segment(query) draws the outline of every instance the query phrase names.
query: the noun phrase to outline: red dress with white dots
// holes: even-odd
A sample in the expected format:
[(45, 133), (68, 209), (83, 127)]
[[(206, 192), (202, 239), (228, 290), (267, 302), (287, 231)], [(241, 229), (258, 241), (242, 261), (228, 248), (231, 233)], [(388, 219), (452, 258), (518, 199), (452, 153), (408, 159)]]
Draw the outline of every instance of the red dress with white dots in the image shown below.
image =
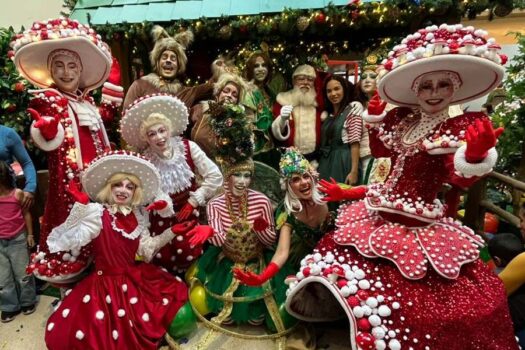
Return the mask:
[[(97, 204), (89, 204), (94, 211), (83, 212), (82, 216), (90, 222), (83, 226), (99, 227), (98, 234), (93, 231), (76, 236), (82, 243), (92, 239), (95, 268), (92, 273), (67, 292), (65, 298), (47, 322), (45, 338), (47, 347), (52, 350), (61, 349), (157, 349), (159, 339), (163, 336), (178, 310), (187, 299), (187, 288), (181, 280), (172, 276), (153, 264), (135, 262), (135, 254), (152, 255), (155, 247), (168, 241), (173, 235), (157, 239), (155, 243), (151, 245), (152, 238), (139, 227), (143, 224), (133, 212), (126, 216), (118, 212), (112, 215), (108, 210)], [(95, 215), (99, 215), (98, 223)]]
[[(464, 143), (464, 130), (478, 118), (486, 118), (480, 113), (469, 113), (428, 125), (417, 139), (409, 136), (423, 117), (406, 108), (396, 108), (388, 113), (384, 120), (370, 129), (370, 144), (374, 157), (390, 157), (393, 165), (386, 183), (369, 185), (365, 200), (346, 204), (340, 207), (336, 224), (337, 230), (320, 241), (313, 255), (304, 258), (296, 280), (290, 284), (287, 308), (297, 318), (314, 321), (336, 319), (345, 316), (350, 320), (350, 341), (353, 349), (496, 349), (517, 349), (502, 283), (479, 258), (478, 248), (484, 243), (471, 229), (452, 219), (444, 217), (445, 208), (436, 197), (444, 182), (462, 186), (475, 182), (475, 177), (467, 178), (455, 169), (454, 154)], [(314, 307), (323, 301), (323, 309)]]

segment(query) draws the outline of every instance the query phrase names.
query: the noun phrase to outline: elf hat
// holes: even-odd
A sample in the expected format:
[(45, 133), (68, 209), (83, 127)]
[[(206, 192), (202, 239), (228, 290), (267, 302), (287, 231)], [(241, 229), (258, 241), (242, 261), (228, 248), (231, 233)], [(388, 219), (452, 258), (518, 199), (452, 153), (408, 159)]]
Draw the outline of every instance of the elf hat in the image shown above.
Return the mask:
[(438, 28), (435, 24), (408, 36), (389, 53), (388, 57), (383, 63), (386, 72), (379, 81), (378, 90), (381, 98), (394, 105), (414, 107), (418, 105), (416, 94), (411, 91), (424, 74), (435, 72), (446, 72), (459, 78), (460, 84), (459, 88), (455, 93), (451, 104), (461, 104), (478, 98), (487, 94), (501, 83), (505, 70), (502, 66), (507, 60), (507, 56), (497, 53), (502, 48), (491, 38), (487, 40), (487, 32), (479, 29), (475, 30), (472, 26), (464, 27), (460, 24), (452, 25), (443, 24)]
[(153, 94), (144, 96), (134, 101), (126, 110), (121, 120), (121, 132), (122, 136), (127, 143), (137, 149), (143, 149), (147, 147), (147, 142), (142, 139), (139, 131), (142, 123), (151, 113), (158, 113), (162, 114), (171, 121), (172, 127), (172, 135), (180, 135), (186, 130), (188, 123), (188, 110), (184, 103), (176, 97), (166, 94)]
[(79, 89), (86, 91), (93, 90), (102, 85), (109, 75), (112, 62), (110, 49), (101, 39), (92, 28), (77, 21), (66, 18), (34, 22), (31, 28), (15, 36), (10, 44), (15, 52), (14, 62), (20, 74), (34, 85), (41, 88), (47, 88), (53, 84), (48, 59), (53, 52), (59, 50), (72, 52), (80, 58), (82, 69), (79, 82)]
[(104, 187), (109, 179), (116, 173), (125, 173), (134, 175), (140, 179), (144, 194), (141, 204), (143, 205), (152, 202), (159, 190), (160, 186), (160, 176), (157, 169), (151, 162), (141, 155), (137, 153), (119, 150), (107, 152), (93, 160), (82, 174), (81, 179), (83, 188), (92, 200), (95, 200), (97, 195)]

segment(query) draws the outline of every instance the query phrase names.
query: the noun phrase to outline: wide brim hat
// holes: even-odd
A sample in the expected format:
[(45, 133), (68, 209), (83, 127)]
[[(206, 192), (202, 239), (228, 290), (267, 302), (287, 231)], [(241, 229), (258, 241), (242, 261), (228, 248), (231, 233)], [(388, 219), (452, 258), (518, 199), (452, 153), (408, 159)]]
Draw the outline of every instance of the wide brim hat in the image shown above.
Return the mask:
[(94, 159), (82, 174), (81, 179), (82, 185), (84, 190), (92, 200), (96, 200), (96, 196), (104, 187), (109, 179), (116, 173), (125, 173), (135, 175), (141, 181), (144, 195), (140, 204), (143, 205), (152, 202), (159, 190), (160, 186), (160, 176), (158, 171), (152, 163), (144, 157), (137, 153), (124, 151), (110, 151)]
[(494, 39), (487, 39), (487, 33), (482, 30), (476, 30), (472, 27), (464, 27), (460, 24), (456, 25), (445, 25), (428, 27), (408, 36), (389, 53), (389, 57), (383, 62), (386, 73), (382, 75), (378, 83), (378, 91), (381, 98), (394, 105), (414, 107), (418, 105), (416, 93), (411, 90), (422, 75), (434, 72), (440, 72), (451, 73), (459, 77), (460, 85), (453, 97), (451, 104), (459, 104), (471, 101), (488, 94), (501, 83), (504, 75), (503, 65), (507, 58), (497, 53), (501, 47), (495, 43)]
[(48, 57), (51, 52), (62, 49), (75, 52), (80, 57), (82, 64), (82, 70), (79, 82), (79, 89), (89, 91), (97, 88), (102, 85), (109, 76), (112, 60), (110, 49), (101, 39), (91, 27), (66, 18), (40, 22), (35, 22), (31, 28), (16, 36), (11, 45), (15, 51), (14, 62), (20, 74), (34, 85), (41, 88), (48, 88), (54, 83), (48, 65)]
[(147, 142), (141, 138), (140, 131), (141, 124), (151, 113), (158, 113), (162, 114), (172, 122), (172, 136), (177, 136), (182, 134), (186, 129), (189, 122), (188, 118), (189, 114), (186, 106), (179, 98), (165, 94), (155, 94), (142, 97), (133, 102), (124, 113), (120, 123), (122, 136), (126, 143), (140, 150), (147, 146)]

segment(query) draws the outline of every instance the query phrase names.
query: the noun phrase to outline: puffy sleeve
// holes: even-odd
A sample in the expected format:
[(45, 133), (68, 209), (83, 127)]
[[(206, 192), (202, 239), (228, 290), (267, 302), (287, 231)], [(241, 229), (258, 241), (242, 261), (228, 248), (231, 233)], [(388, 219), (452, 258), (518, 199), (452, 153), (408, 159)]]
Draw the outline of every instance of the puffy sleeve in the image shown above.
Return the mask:
[(363, 112), (363, 107), (360, 102), (353, 101), (355, 102), (351, 102), (347, 109), (347, 113), (345, 116), (345, 120), (343, 129), (342, 134), (342, 139), (343, 143), (348, 144), (357, 143), (361, 141), (361, 137), (363, 125), (361, 115)]
[(167, 205), (164, 209), (158, 210), (156, 210), (157, 214), (163, 218), (167, 218), (171, 217), (176, 214), (175, 213), (173, 207), (173, 202), (169, 195), (159, 190), (157, 194), (154, 199), (154, 202), (159, 201), (166, 201)]
[(209, 199), (214, 196), (217, 190), (223, 184), (223, 177), (217, 165), (211, 161), (198, 145), (194, 141), (189, 141), (191, 157), (196, 167), (199, 174), (203, 177), (203, 181), (198, 189), (190, 193), (190, 200), (199, 206), (204, 206)]
[(380, 122), (375, 123), (371, 123), (365, 118), (366, 110), (363, 114), (363, 119), (367, 122), (366, 126), (369, 133), (369, 143), (373, 158), (383, 158), (381, 157), (391, 158), (393, 154), (391, 150), (391, 146), (393, 142), (392, 135), (393, 128), (398, 125), (403, 115), (406, 115), (412, 111), (408, 108), (398, 108), (391, 109)]
[(259, 216), (265, 219), (269, 226), (263, 231), (256, 232), (258, 236), (260, 241), (267, 246), (273, 246), (276, 241), (275, 224), (273, 216), (273, 213), (270, 202), (267, 198), (263, 198), (265, 199), (260, 205), (260, 212)]
[[(49, 96), (42, 92), (36, 92), (36, 97), (31, 100), (29, 104), (29, 107), (34, 109), (40, 113), (41, 117), (48, 120), (61, 118), (61, 113), (58, 109), (67, 110), (67, 102), (63, 103), (64, 99), (58, 95), (51, 95)], [(47, 152), (57, 149), (62, 143), (65, 137), (65, 131), (63, 125), (59, 122), (57, 126), (58, 130), (56, 135), (52, 140), (47, 140), (42, 134), (39, 129), (34, 127), (34, 120), (30, 127), (30, 135), (37, 147)]]
[(225, 231), (222, 222), (222, 213), (219, 208), (218, 202), (219, 198), (224, 198), (220, 197), (213, 200), (208, 203), (207, 208), (208, 223), (214, 229), (214, 234), (209, 240), (213, 245), (221, 247), (224, 242), (226, 236)]
[(161, 234), (154, 237), (151, 236), (150, 232), (146, 229), (141, 233), (139, 245), (137, 253), (140, 256), (147, 262), (151, 261), (155, 255), (160, 249), (174, 238), (174, 234), (172, 232), (170, 228), (168, 228)]
[(76, 202), (73, 207), (68, 217), (64, 223), (54, 228), (49, 235), (47, 239), (48, 248), (51, 253), (76, 249), (79, 249), (89, 243), (99, 235), (102, 227), (102, 220), (103, 206), (98, 203), (90, 203), (86, 205)]

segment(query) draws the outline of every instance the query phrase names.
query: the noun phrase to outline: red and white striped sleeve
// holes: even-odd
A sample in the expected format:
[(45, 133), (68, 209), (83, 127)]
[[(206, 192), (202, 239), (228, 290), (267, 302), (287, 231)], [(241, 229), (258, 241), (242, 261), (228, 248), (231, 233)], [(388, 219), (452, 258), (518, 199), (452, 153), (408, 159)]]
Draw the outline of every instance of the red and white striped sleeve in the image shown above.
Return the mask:
[(210, 243), (214, 245), (219, 247), (223, 245), (226, 237), (225, 234), (225, 230), (222, 222), (225, 214), (220, 208), (221, 199), (225, 199), (223, 195), (210, 201), (207, 206), (207, 210), (208, 224), (212, 227), (214, 231), (214, 235), (209, 239)]
[(353, 101), (349, 107), (349, 112), (345, 118), (345, 120), (342, 135), (342, 139), (343, 143), (348, 144), (356, 143), (361, 141), (362, 129), (363, 125), (361, 115), (363, 109), (362, 105), (358, 102)]

